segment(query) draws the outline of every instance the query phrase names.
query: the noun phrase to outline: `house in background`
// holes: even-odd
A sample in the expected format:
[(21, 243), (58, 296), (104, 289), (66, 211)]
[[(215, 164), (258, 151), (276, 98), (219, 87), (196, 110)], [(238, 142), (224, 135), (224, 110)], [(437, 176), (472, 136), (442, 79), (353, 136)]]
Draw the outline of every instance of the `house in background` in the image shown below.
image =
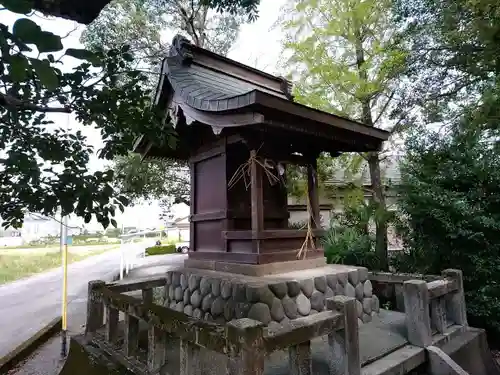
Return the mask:
[[(60, 222), (51, 218), (38, 214), (29, 213), (25, 215), (24, 223), (20, 229), (10, 228), (0, 230), (0, 246), (20, 246), (29, 244), (30, 242), (37, 241), (44, 238), (51, 237), (59, 237), (60, 233)], [(68, 227), (68, 234), (71, 235), (78, 234), (81, 230), (78, 228)]]
[[(330, 180), (325, 183), (334, 188), (332, 194), (320, 197), (320, 206), (321, 226), (327, 228), (333, 215), (342, 213), (345, 196), (349, 189), (349, 184), (352, 183), (362, 187), (364, 195), (365, 202), (369, 202), (371, 195), (371, 186), (369, 170), (367, 163), (363, 163), (358, 173), (353, 176), (349, 176), (341, 170)], [(386, 191), (386, 203), (389, 211), (393, 211), (397, 209), (397, 195), (396, 188), (399, 184), (401, 180), (399, 165), (400, 158), (397, 154), (388, 157), (381, 162), (381, 168), (382, 180), (385, 185)], [(288, 204), (291, 223), (305, 222), (308, 217), (306, 202), (302, 199), (298, 199), (294, 197), (288, 197)], [(395, 232), (394, 228), (388, 227), (388, 234), (389, 250), (398, 250), (402, 248), (402, 244)]]
[(187, 216), (182, 216), (172, 221), (166, 226), (165, 231), (166, 236), (170, 240), (174, 240), (180, 242), (189, 241), (190, 237), (190, 228), (189, 215), (185, 215)]

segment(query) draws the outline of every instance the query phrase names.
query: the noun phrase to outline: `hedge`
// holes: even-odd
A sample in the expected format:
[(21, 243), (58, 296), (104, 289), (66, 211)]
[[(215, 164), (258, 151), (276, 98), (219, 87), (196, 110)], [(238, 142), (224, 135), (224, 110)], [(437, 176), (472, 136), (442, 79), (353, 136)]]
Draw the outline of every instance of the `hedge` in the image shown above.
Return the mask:
[(168, 245), (155, 246), (147, 248), (146, 249), (146, 255), (159, 255), (176, 253), (176, 248), (174, 244), (170, 244)]

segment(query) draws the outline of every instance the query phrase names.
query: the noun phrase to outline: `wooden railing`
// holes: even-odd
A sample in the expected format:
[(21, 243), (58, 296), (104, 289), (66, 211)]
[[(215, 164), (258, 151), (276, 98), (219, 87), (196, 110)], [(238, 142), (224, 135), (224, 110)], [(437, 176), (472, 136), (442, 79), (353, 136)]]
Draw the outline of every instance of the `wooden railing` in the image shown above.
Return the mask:
[[(159, 279), (115, 285), (97, 281), (90, 281), (89, 287), (88, 310), (86, 332), (87, 338), (115, 356), (113, 357), (138, 374), (157, 374), (166, 363), (167, 348), (171, 344), (168, 339), (174, 337), (179, 339), (180, 375), (200, 375), (202, 371), (200, 350), (209, 350), (223, 354), (227, 360), (226, 374), (262, 375), (264, 371), (264, 361), (267, 355), (278, 350), (289, 349), (289, 374), (308, 375), (312, 373), (312, 359), (310, 343), (313, 338), (327, 335), (332, 355), (329, 361), (331, 368), (330, 373), (339, 373), (339, 363), (341, 363), (340, 373), (360, 375), (359, 336), (355, 298), (342, 296), (327, 299), (327, 311), (289, 321), (273, 328), (267, 327), (260, 322), (246, 318), (235, 320), (223, 325), (193, 318), (185, 314), (153, 303), (153, 288), (160, 287), (165, 288), (166, 281), (163, 277)], [(139, 344), (139, 321), (147, 322), (148, 332), (147, 349), (141, 359)], [(122, 312), (124, 316), (123, 340), (119, 340), (119, 316)], [(142, 290), (143, 300), (121, 293)], [(100, 333), (104, 326), (104, 334)]]
[(463, 287), (462, 271), (450, 269), (442, 272), (442, 279), (428, 282), (424, 280), (409, 280), (404, 282), (403, 287), (404, 302), (409, 343), (413, 345), (424, 347), (428, 346), (432, 344), (432, 336), (433, 330), (439, 333), (444, 333), (450, 324), (467, 326), (466, 308)]

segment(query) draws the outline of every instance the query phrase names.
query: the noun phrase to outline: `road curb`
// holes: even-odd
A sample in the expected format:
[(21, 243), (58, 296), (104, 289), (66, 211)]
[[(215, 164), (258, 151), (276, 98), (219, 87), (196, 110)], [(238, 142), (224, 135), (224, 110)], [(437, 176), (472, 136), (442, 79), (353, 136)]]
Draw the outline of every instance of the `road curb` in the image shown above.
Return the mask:
[(16, 366), (57, 333), (61, 331), (62, 321), (62, 317), (57, 317), (36, 333), (33, 336), (22, 343), (5, 356), (0, 359), (0, 373), (3, 374)]

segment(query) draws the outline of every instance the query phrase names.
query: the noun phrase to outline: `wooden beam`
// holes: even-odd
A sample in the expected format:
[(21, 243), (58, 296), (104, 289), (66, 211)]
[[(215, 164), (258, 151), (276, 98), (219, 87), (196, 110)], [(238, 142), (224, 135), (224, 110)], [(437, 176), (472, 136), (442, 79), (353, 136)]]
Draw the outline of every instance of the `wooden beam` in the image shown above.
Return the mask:
[(311, 228), (316, 228), (320, 227), (320, 210), (318, 192), (317, 158), (313, 158), (315, 159), (307, 165), (308, 192), (308, 196), (310, 212), (310, 216), (309, 219)]
[[(251, 187), (251, 223), (252, 231), (258, 232), (264, 229), (263, 198), (262, 175), (262, 167), (256, 163), (255, 159), (251, 165), (250, 171)], [(251, 150), (250, 154), (252, 158), (257, 158), (257, 150)]]

